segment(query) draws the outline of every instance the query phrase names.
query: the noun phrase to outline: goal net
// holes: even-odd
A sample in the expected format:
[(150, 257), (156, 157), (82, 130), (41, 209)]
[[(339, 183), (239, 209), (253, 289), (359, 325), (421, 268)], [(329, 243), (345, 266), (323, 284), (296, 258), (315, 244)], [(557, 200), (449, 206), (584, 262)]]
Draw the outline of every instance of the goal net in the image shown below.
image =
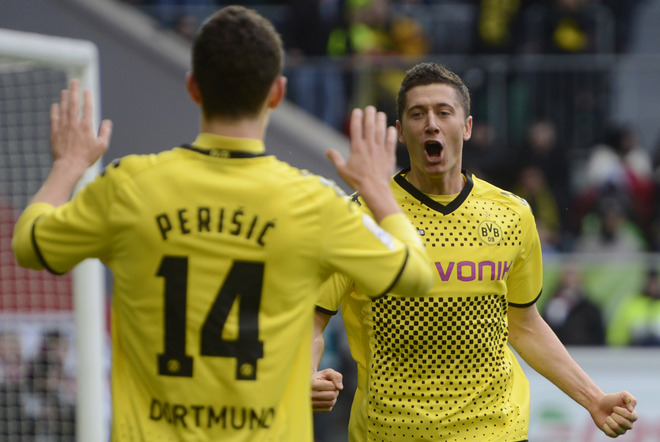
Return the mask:
[[(98, 61), (96, 48), (91, 42), (0, 29), (0, 441), (107, 441), (107, 396), (106, 375), (105, 288), (103, 267), (97, 260), (86, 260), (67, 275), (60, 276), (20, 268), (15, 262), (10, 248), (15, 221), (44, 180), (52, 164), (49, 141), (50, 129), (49, 105), (59, 100), (61, 90), (67, 87), (70, 78), (78, 78), (83, 89), (91, 89), (94, 98), (97, 123), (99, 106)], [(94, 165), (85, 175), (80, 184), (90, 180), (98, 171), (99, 165)]]

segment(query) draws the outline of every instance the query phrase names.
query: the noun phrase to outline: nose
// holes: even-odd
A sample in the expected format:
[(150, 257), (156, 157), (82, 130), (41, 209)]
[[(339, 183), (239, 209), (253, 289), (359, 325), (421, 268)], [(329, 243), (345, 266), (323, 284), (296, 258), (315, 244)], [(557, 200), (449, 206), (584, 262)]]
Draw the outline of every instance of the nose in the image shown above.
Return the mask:
[(427, 133), (434, 133), (434, 134), (439, 132), (439, 126), (438, 121), (434, 114), (433, 113), (429, 113), (427, 118), (427, 122), (426, 127), (425, 129)]

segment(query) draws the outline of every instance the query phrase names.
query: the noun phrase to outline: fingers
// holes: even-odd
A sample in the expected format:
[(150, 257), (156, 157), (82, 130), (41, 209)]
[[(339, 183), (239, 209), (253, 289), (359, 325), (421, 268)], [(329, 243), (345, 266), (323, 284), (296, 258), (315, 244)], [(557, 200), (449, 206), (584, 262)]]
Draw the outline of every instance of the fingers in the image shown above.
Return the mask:
[(339, 389), (339, 390), (343, 389), (343, 375), (335, 370), (329, 368), (315, 373), (314, 376), (315, 379), (320, 380), (330, 381), (333, 389)]
[(78, 121), (79, 109), (79, 82), (75, 79), (71, 79), (69, 87), (70, 91), (64, 91), (68, 108), (65, 107), (64, 100), (62, 105), (63, 109), (67, 115), (67, 124), (72, 124)]
[(386, 134), (389, 139), (389, 128), (387, 128), (387, 115), (383, 112), (379, 111), (373, 106), (368, 106), (363, 110), (358, 108), (354, 109), (351, 115), (350, 129), (351, 138), (357, 140), (364, 140), (368, 146), (380, 146), (385, 144)]
[(51, 134), (51, 138), (57, 137), (60, 132), (60, 119), (61, 109), (59, 103), (52, 103), (50, 110)]
[(633, 430), (633, 424), (638, 418), (637, 414), (634, 410), (632, 411), (626, 408), (616, 406), (613, 410), (612, 414), (606, 418), (606, 420), (603, 426), (603, 432), (610, 437), (614, 438), (625, 433), (629, 430)]
[(59, 127), (62, 128), (68, 127), (69, 117), (70, 113), (69, 112), (69, 106), (70, 92), (67, 88), (61, 91), (59, 110)]
[(334, 167), (338, 170), (342, 170), (345, 166), (346, 163), (344, 159), (340, 153), (334, 149), (328, 149), (326, 152), (326, 157), (333, 163)]
[(326, 380), (318, 380), (312, 384), (312, 396), (311, 394), (313, 412), (317, 413), (330, 412), (336, 403), (338, 398), (339, 392), (335, 387), (334, 383)]
[(343, 376), (334, 370), (330, 369), (326, 369), (312, 374), (312, 408), (314, 413), (323, 413), (330, 412), (336, 403), (339, 394), (339, 390), (343, 389), (342, 380)]
[(376, 140), (376, 133), (378, 127), (376, 123), (376, 118), (378, 114), (373, 106), (367, 106), (364, 111), (364, 115), (363, 122), (364, 128), (363, 137), (366, 142), (366, 147), (371, 147)]
[(620, 407), (616, 406), (618, 407), (614, 407), (612, 415), (620, 416), (622, 418), (628, 421), (633, 422), (637, 420), (638, 418), (637, 412), (635, 410), (631, 410), (628, 408)]
[(357, 108), (352, 111), (350, 122), (350, 133), (351, 139), (359, 140), (363, 140), (363, 111)]
[(100, 125), (97, 133), (94, 129), (94, 105), (91, 90), (85, 90), (81, 93), (79, 80), (71, 79), (68, 88), (61, 91), (59, 104), (53, 104), (50, 109), (51, 133), (51, 153), (55, 161), (62, 160), (75, 165), (76, 168), (88, 167), (93, 164), (107, 151), (112, 133), (112, 123), (108, 120), (104, 120)]
[(84, 97), (83, 98), (83, 120), (91, 124), (93, 121), (93, 109), (92, 94), (90, 90), (86, 89), (83, 93)]
[(387, 127), (385, 143), (386, 149), (388, 155), (394, 155), (398, 141), (398, 134), (396, 128), (393, 126)]
[(626, 404), (626, 408), (630, 411), (632, 412), (635, 408), (637, 404), (637, 402), (636, 398), (629, 393), (628, 392), (624, 392), (624, 403)]
[(376, 114), (375, 129), (375, 141), (377, 146), (383, 146), (388, 147), (386, 143), (387, 135), (388, 131), (387, 124), (387, 115), (383, 112), (379, 112)]
[(109, 145), (112, 132), (112, 122), (106, 119), (102, 121), (99, 128), (98, 137), (99, 142), (100, 142), (107, 147)]

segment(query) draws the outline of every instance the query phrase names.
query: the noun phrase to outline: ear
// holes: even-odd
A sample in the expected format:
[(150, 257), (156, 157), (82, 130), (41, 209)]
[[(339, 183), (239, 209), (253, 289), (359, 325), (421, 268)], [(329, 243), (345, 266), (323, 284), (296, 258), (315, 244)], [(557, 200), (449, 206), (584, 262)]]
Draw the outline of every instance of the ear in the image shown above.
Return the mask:
[(398, 139), (400, 143), (405, 144), (405, 139), (403, 133), (403, 129), (401, 124), (399, 120), (397, 120), (396, 123), (396, 127), (398, 135)]
[(473, 122), (473, 118), (474, 117), (470, 116), (466, 119), (465, 123), (464, 128), (463, 140), (466, 141), (470, 139), (471, 137)]
[(188, 93), (191, 98), (196, 104), (201, 105), (201, 96), (197, 82), (195, 76), (191, 71), (186, 74), (186, 89)]
[(273, 83), (270, 90), (267, 100), (267, 104), (268, 108), (273, 109), (277, 108), (284, 98), (286, 94), (287, 78), (283, 76), (279, 76)]

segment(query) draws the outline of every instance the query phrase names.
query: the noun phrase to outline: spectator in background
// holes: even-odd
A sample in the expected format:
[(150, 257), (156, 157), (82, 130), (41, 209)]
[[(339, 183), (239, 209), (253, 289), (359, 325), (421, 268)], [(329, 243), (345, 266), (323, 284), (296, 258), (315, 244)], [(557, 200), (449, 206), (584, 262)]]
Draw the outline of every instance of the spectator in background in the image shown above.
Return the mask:
[(560, 248), (561, 225), (560, 222), (558, 205), (553, 192), (549, 185), (544, 171), (538, 165), (528, 165), (519, 171), (517, 181), (512, 189), (513, 193), (525, 199), (529, 204), (536, 219), (536, 225), (539, 235), (543, 252), (557, 252)]
[(521, 21), (523, 12), (527, 2), (523, 0), (479, 0), (477, 13), (476, 31), (477, 52), (482, 53), (511, 54), (519, 51), (524, 40), (521, 33), (523, 24)]
[(616, 53), (623, 53), (627, 52), (632, 35), (635, 14), (637, 13), (639, 6), (646, 0), (601, 0), (601, 3), (609, 8), (611, 12), (610, 16), (614, 22), (615, 28), (614, 30), (615, 48)]
[(647, 271), (644, 283), (639, 292), (633, 294), (618, 308), (607, 329), (607, 343), (616, 346), (660, 346), (660, 281), (657, 268), (653, 267)]
[(291, 99), (306, 111), (338, 130), (343, 130), (348, 107), (346, 77), (350, 75), (344, 68), (340, 61), (325, 58), (337, 54), (330, 36), (336, 29), (343, 29), (345, 25), (344, 0), (290, 0), (288, 25), (283, 30), (283, 37), (288, 56), (289, 80), (289, 87)]
[(618, 205), (623, 209), (630, 222), (635, 223), (640, 230), (645, 242), (650, 243), (652, 236), (651, 229), (655, 206), (655, 198), (657, 194), (657, 184), (654, 179), (651, 154), (639, 144), (636, 130), (632, 126), (626, 125), (610, 124), (607, 130), (603, 141), (594, 146), (587, 160), (585, 177), (586, 181), (576, 196), (574, 212), (578, 223), (590, 212), (602, 205), (599, 201), (604, 198), (608, 201), (616, 197)]
[(525, 43), (524, 52), (538, 54), (583, 54), (597, 52), (599, 26), (598, 17), (591, 8), (591, 2), (587, 0), (555, 0), (547, 2), (537, 2), (528, 6), (523, 14)]
[(559, 138), (556, 124), (548, 118), (540, 118), (535, 120), (527, 127), (522, 144), (516, 155), (517, 167), (517, 176), (522, 177), (524, 169), (531, 170), (537, 169), (543, 175), (544, 185), (550, 192), (545, 199), (554, 199), (552, 205), (556, 206), (557, 220), (545, 225), (560, 236), (556, 238), (558, 246), (564, 247), (563, 233), (568, 222), (567, 218), (568, 210), (572, 200), (570, 165), (564, 144)]
[(25, 408), (25, 367), (22, 360), (22, 348), (20, 340), (15, 332), (3, 329), (0, 333), (0, 441), (25, 442), (33, 440), (34, 423), (29, 417)]
[(545, 306), (543, 316), (546, 321), (557, 335), (564, 345), (589, 346), (605, 345), (605, 328), (600, 308), (588, 298), (579, 268), (574, 264), (568, 264), (562, 268), (561, 278), (558, 286)]
[(28, 384), (30, 393), (35, 405), (36, 436), (52, 442), (75, 442), (75, 392), (72, 387), (73, 379), (67, 371), (65, 362), (69, 351), (69, 340), (58, 330), (54, 329), (46, 331), (43, 335), (40, 348), (34, 359), (29, 363), (28, 374)]
[(646, 251), (648, 247), (638, 227), (632, 220), (621, 199), (617, 197), (613, 188), (608, 197), (606, 189), (595, 208), (582, 219), (580, 230), (574, 246), (574, 251), (580, 253), (589, 253), (617, 255), (615, 254), (628, 255)]
[(475, 174), (479, 178), (490, 181), (495, 185), (506, 189), (510, 189), (513, 183), (510, 171), (511, 158), (507, 157), (506, 150), (501, 144), (498, 139), (498, 135), (493, 124), (485, 120), (473, 120), (472, 134), (471, 138), (464, 143), (463, 154), (463, 167), (468, 171)]
[[(552, 116), (560, 129), (560, 134), (567, 150), (582, 148), (594, 143), (594, 135), (602, 129), (601, 124), (606, 118), (608, 103), (604, 101), (608, 91), (610, 74), (605, 70), (577, 70), (568, 72), (562, 68), (556, 69), (543, 69), (532, 77), (532, 90), (529, 94), (528, 99), (534, 115)], [(597, 7), (589, 0), (556, 0), (535, 3), (527, 7), (524, 16), (525, 29), (523, 33), (524, 48), (523, 52), (532, 54), (583, 55), (602, 53), (612, 53), (614, 49), (600, 43), (606, 34), (607, 26), (598, 20)]]
[(359, 69), (365, 57), (369, 57), (368, 67), (374, 67), (372, 77), (368, 81), (370, 88), (361, 88), (361, 95), (356, 100), (374, 105), (388, 115), (390, 121), (396, 120), (396, 106), (392, 99), (405, 75), (405, 70), (391, 64), (391, 59), (382, 56), (398, 55), (412, 57), (421, 57), (427, 54), (431, 46), (431, 42), (425, 28), (411, 15), (392, 11), (392, 0), (347, 0), (345, 5), (346, 21), (345, 26), (334, 29), (330, 36), (330, 53), (334, 55), (354, 57), (357, 62), (355, 69)]
[(517, 155), (518, 170), (528, 166), (536, 166), (543, 171), (550, 187), (561, 207), (567, 207), (570, 201), (571, 186), (569, 169), (570, 163), (565, 149), (558, 133), (556, 124), (548, 118), (538, 118), (530, 123), (526, 130), (522, 145)]
[(174, 29), (177, 33), (180, 36), (189, 43), (193, 41), (200, 24), (200, 20), (198, 16), (190, 13), (180, 13), (176, 18), (174, 24)]
[[(660, 204), (655, 204), (651, 216), (651, 222), (649, 227), (650, 245), (651, 251), (660, 252)], [(656, 192), (660, 192), (660, 139), (659, 137), (654, 146), (654, 152), (652, 158), (652, 177), (656, 187)]]

